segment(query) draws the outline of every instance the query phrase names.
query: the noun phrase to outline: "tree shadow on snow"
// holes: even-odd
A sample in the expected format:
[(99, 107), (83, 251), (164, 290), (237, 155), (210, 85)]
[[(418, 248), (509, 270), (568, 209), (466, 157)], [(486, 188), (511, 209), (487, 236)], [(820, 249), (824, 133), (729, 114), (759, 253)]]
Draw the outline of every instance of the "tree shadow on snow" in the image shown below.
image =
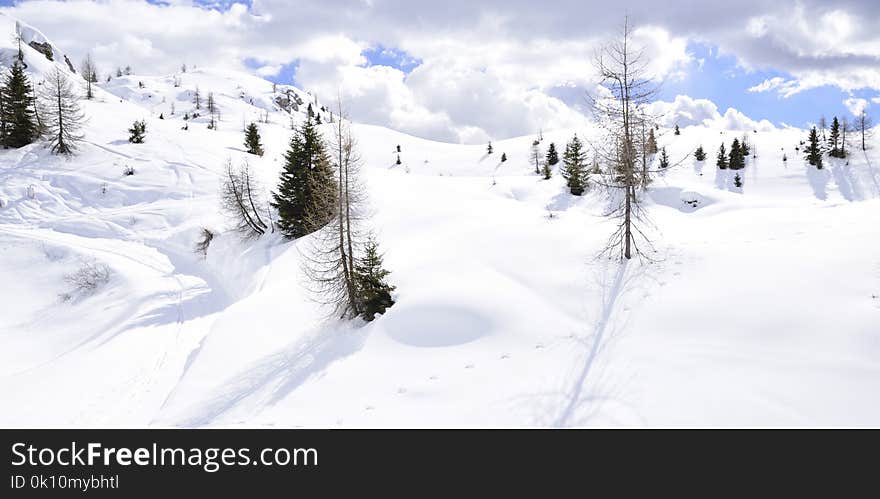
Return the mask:
[(827, 200), (828, 195), (827, 190), (827, 186), (830, 179), (828, 171), (824, 169), (819, 169), (810, 165), (805, 165), (805, 173), (816, 198), (822, 200)]
[(269, 355), (242, 369), (235, 375), (222, 382), (208, 399), (187, 410), (188, 416), (175, 423), (176, 426), (197, 427), (211, 424), (237, 407), (242, 402), (253, 397), (258, 401), (253, 405), (255, 412), (282, 400), (311, 377), (318, 375), (333, 363), (357, 352), (362, 348), (368, 335), (369, 327), (352, 331), (350, 325), (343, 323), (336, 323), (332, 326), (320, 327), (276, 353)]
[(629, 319), (628, 308), (624, 302), (625, 297), (642, 284), (648, 267), (635, 261), (621, 263), (609, 261), (596, 270), (595, 287), (602, 290), (595, 323), (586, 334), (575, 334), (571, 337), (578, 351), (575, 362), (558, 390), (532, 398), (531, 403), (538, 406), (540, 412), (533, 421), (537, 426), (568, 427), (584, 426), (604, 408), (612, 408), (615, 414), (620, 414), (619, 408), (641, 421), (639, 416), (621, 396), (623, 392), (622, 382), (613, 380), (607, 374), (608, 354), (612, 346), (627, 327)]

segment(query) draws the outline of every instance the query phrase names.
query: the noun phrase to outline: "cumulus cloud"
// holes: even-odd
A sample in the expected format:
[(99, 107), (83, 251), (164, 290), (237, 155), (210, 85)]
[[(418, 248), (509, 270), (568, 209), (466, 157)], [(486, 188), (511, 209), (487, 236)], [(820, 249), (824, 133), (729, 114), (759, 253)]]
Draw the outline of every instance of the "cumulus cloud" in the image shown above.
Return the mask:
[[(284, 65), (297, 61), (297, 83), (328, 98), (344, 85), (353, 118), (443, 140), (476, 141), (533, 132), (538, 127), (573, 126), (580, 121), (583, 90), (596, 83), (591, 60), (598, 44), (615, 34), (625, 12), (584, 0), (557, 0), (552, 8), (532, 0), (451, 0), (440, 2), (322, 0), (318, 2), (297, 2), (294, 9), (287, 0), (255, 0), (248, 5), (233, 2), (227, 9), (205, 9), (188, 0), (150, 3), (132, 0), (70, 1), (26, 0), (1, 10), (35, 25), (77, 60), (90, 50), (103, 72), (130, 64), (136, 72), (172, 72), (183, 63), (252, 71), (263, 76), (277, 75)], [(696, 3), (688, 0), (668, 0), (660, 10), (652, 0), (628, 1), (626, 10), (639, 13), (633, 17), (636, 43), (643, 44), (652, 77), (674, 81), (685, 77), (685, 69), (695, 65), (687, 46), (692, 40), (718, 45), (720, 54), (732, 54), (746, 70), (771, 68), (791, 77), (768, 80), (750, 89), (790, 95), (818, 86), (835, 85), (846, 90), (880, 87), (880, 6), (877, 2), (801, 0), (795, 5), (759, 0)], [(374, 47), (389, 47), (421, 63), (411, 73), (369, 65), (364, 52)], [(678, 120), (700, 120), (706, 109), (681, 110)]]
[(855, 116), (860, 115), (864, 110), (868, 108), (870, 104), (867, 99), (857, 98), (846, 98), (843, 102), (846, 108)]
[(684, 126), (698, 125), (729, 130), (758, 130), (765, 131), (774, 129), (773, 124), (766, 120), (755, 121), (736, 109), (730, 108), (722, 115), (714, 103), (706, 99), (696, 99), (683, 95), (678, 95), (672, 102), (664, 101), (657, 101), (646, 106), (646, 112), (657, 117), (661, 125), (671, 127), (675, 125)]

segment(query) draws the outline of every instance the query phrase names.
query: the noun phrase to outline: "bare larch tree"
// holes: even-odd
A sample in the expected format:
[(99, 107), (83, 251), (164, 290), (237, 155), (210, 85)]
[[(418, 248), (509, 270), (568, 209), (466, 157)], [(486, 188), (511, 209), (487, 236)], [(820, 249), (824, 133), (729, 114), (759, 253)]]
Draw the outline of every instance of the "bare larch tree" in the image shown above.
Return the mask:
[(638, 194), (639, 187), (646, 187), (649, 181), (649, 142), (645, 132), (654, 126), (654, 118), (646, 112), (646, 105), (655, 99), (658, 89), (657, 84), (649, 78), (647, 67), (647, 59), (642, 48), (635, 47), (632, 41), (632, 28), (626, 19), (620, 37), (602, 47), (595, 56), (594, 64), (599, 74), (602, 92), (588, 96), (594, 116), (601, 129), (601, 135), (592, 145), (600, 162), (604, 164), (613, 205), (609, 215), (619, 219), (620, 223), (608, 242), (604, 252), (610, 254), (619, 252), (620, 257), (627, 259), (643, 254), (638, 242), (650, 243), (641, 226), (648, 223), (640, 206)]
[(41, 88), (42, 115), (45, 120), (44, 125), (50, 140), (52, 152), (58, 154), (71, 154), (75, 152), (78, 144), (83, 138), (80, 132), (84, 123), (85, 119), (78, 102), (79, 97), (64, 71), (56, 67), (48, 76)]
[(312, 291), (321, 303), (330, 306), (334, 315), (341, 318), (351, 318), (362, 313), (356, 266), (358, 259), (355, 254), (362, 250), (364, 235), (360, 227), (365, 201), (365, 191), (359, 180), (359, 172), (361, 161), (354, 138), (340, 98), (338, 102), (338, 118), (334, 121), (333, 131), (330, 141), (330, 160), (335, 176), (335, 192), (327, 194), (327, 199), (335, 202), (333, 220), (316, 233), (309, 245), (304, 256), (304, 272), (313, 287)]
[(260, 237), (271, 227), (262, 217), (266, 217), (268, 221), (268, 209), (264, 199), (263, 190), (252, 176), (247, 160), (244, 161), (236, 168), (230, 158), (226, 164), (221, 192), (221, 207), (233, 223), (235, 230), (245, 239)]

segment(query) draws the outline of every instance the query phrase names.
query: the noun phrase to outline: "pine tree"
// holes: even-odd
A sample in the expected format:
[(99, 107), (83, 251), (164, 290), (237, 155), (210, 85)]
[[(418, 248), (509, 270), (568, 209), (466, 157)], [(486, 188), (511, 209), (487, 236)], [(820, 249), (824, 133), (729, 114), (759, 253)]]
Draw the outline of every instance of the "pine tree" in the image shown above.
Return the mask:
[(742, 178), (741, 177), (738, 171), (735, 175), (734, 179), (734, 183), (735, 187), (740, 188), (743, 186)]
[(646, 152), (649, 154), (655, 154), (658, 152), (658, 148), (655, 137), (654, 132), (654, 128), (649, 131), (647, 146), (646, 147)]
[(256, 124), (252, 122), (247, 126), (245, 134), (245, 140), (244, 144), (248, 153), (260, 156), (262, 156), (264, 153), (260, 140), (261, 140), (258, 128)]
[(193, 101), (192, 101), (195, 106), (195, 109), (199, 110), (201, 107), (201, 97), (200, 90), (198, 86), (196, 86), (196, 87), (193, 94)]
[(819, 141), (818, 133), (816, 127), (813, 127), (810, 132), (809, 139), (808, 138), (809, 143), (806, 148), (806, 159), (810, 165), (815, 166), (819, 169), (822, 169), (822, 150)]
[(542, 166), (542, 168), (541, 172), (545, 180), (549, 180), (550, 179), (552, 175), (552, 171), (550, 165), (545, 161)]
[(739, 170), (744, 168), (744, 159), (743, 152), (740, 141), (735, 137), (731, 145), (729, 156), (729, 168), (732, 170)]
[(501, 161), (502, 163), (507, 161), (507, 158), (506, 153), (502, 153)]
[(701, 145), (700, 144), (695, 151), (694, 156), (697, 161), (704, 161), (706, 158), (706, 154)]
[(383, 268), (383, 260), (375, 240), (371, 237), (364, 246), (364, 255), (357, 262), (355, 266), (355, 274), (361, 310), (361, 315), (366, 322), (373, 320), (376, 314), (382, 314), (395, 303), (390, 293), (396, 288), (385, 281), (390, 272)]
[(130, 143), (139, 144), (143, 143), (144, 141), (146, 130), (146, 124), (144, 120), (139, 120), (134, 122), (128, 130), (129, 134), (129, 138), (128, 140)]
[(62, 70), (56, 68), (48, 76), (41, 88), (41, 101), (47, 119), (46, 130), (50, 140), (52, 152), (56, 154), (72, 154), (83, 137), (80, 132), (84, 121), (84, 117), (78, 102), (78, 97), (71, 82)]
[(677, 136), (681, 134), (680, 131), (679, 126), (676, 124), (674, 128), (674, 135), (676, 135)]
[(844, 157), (839, 146), (841, 133), (840, 123), (837, 117), (835, 116), (832, 121), (828, 143), (830, 147), (829, 155), (833, 157), (840, 158)]
[(307, 116), (306, 120), (294, 133), (290, 143), (290, 148), (284, 157), (285, 161), (277, 191), (273, 196), (272, 206), (277, 209), (279, 216), (278, 225), (281, 232), (288, 238), (299, 238), (325, 225), (333, 217), (335, 202), (334, 180), (323, 140), (312, 119)]
[(493, 153), (493, 147), (491, 141), (489, 141), (487, 147), (487, 154), (490, 155)]
[(665, 146), (661, 150), (660, 161), (659, 166), (661, 169), (665, 169), (669, 167), (669, 161)]
[(531, 149), (530, 156), (530, 160), (534, 165), (536, 175), (541, 173), (540, 165), (541, 161), (541, 156), (540, 145), (539, 141), (535, 140), (532, 144)]
[(548, 149), (545, 160), (545, 164), (552, 166), (558, 164), (559, 160), (557, 151), (555, 147), (555, 143), (550, 142)]
[(716, 161), (716, 166), (720, 169), (728, 169), (727, 156), (726, 150), (724, 144), (722, 143), (719, 149)]
[(6, 77), (2, 90), (4, 101), (4, 116), (8, 130), (4, 146), (19, 148), (31, 143), (37, 138), (37, 127), (32, 87), (21, 62), (15, 61)]
[(563, 166), (561, 170), (561, 174), (567, 181), (567, 185), (572, 195), (581, 196), (586, 189), (587, 183), (586, 161), (583, 149), (583, 145), (576, 134), (567, 145), (563, 155)]
[(397, 155), (396, 164), (398, 165), (402, 164), (402, 162), (399, 154)]
[(743, 135), (740, 141), (740, 148), (741, 156), (743, 159), (743, 167), (744, 165), (744, 159), (750, 155), (751, 151), (751, 147), (748, 141), (747, 135)]

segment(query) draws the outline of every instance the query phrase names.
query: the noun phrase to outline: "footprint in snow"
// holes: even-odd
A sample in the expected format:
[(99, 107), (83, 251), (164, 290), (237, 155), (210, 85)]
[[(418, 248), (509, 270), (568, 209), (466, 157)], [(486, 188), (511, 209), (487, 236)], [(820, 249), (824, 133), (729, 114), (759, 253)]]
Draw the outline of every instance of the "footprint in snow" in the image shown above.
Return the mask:
[(473, 369), (475, 366), (472, 364), (467, 364), (463, 367), (466, 369)]
[(505, 353), (500, 356), (500, 359), (505, 360), (510, 358), (510, 355)]
[(366, 412), (367, 411), (371, 411), (375, 409), (374, 406), (370, 405), (369, 405), (365, 407)]
[(433, 375), (429, 377), (429, 380), (437, 380), (439, 376)]
[(679, 272), (674, 272), (673, 275), (675, 276), (679, 276), (682, 274)]
[(535, 349), (543, 349), (544, 347), (544, 345), (540, 343), (535, 345)]
[(398, 394), (405, 394), (407, 391), (407, 389), (403, 387), (399, 387), (397, 391)]

